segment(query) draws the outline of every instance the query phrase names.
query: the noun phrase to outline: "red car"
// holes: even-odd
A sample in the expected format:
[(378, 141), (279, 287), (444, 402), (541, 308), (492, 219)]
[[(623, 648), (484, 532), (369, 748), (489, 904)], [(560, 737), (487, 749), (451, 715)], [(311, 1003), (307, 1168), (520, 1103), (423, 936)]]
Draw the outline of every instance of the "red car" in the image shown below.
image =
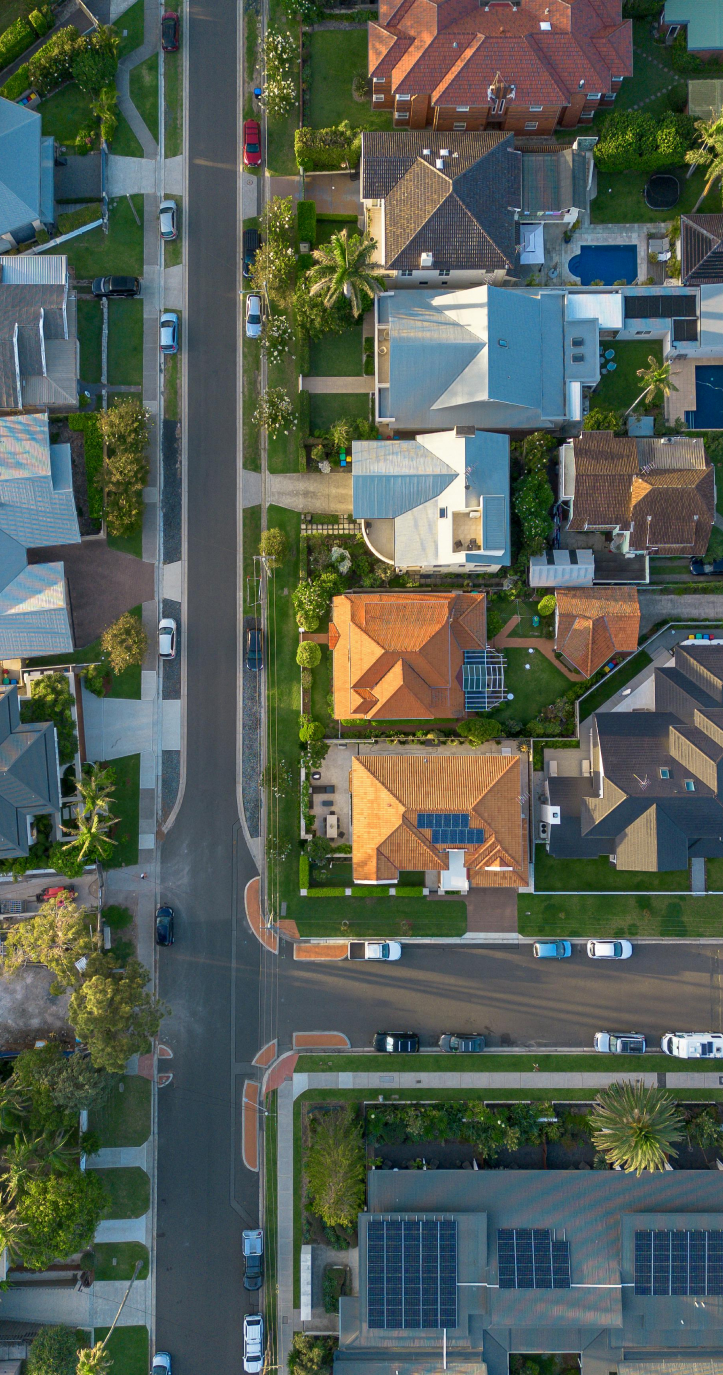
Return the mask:
[(162, 48), (164, 52), (174, 52), (178, 50), (179, 46), (179, 30), (180, 22), (178, 14), (169, 10), (163, 12), (161, 23), (162, 27), (161, 39), (162, 43)]
[(243, 128), (243, 160), (245, 165), (254, 167), (261, 165), (260, 130), (260, 124), (254, 120), (245, 120)]
[(66, 886), (51, 886), (44, 889), (36, 895), (37, 902), (43, 902), (53, 898), (60, 898), (64, 895), (74, 896), (77, 890), (71, 885)]

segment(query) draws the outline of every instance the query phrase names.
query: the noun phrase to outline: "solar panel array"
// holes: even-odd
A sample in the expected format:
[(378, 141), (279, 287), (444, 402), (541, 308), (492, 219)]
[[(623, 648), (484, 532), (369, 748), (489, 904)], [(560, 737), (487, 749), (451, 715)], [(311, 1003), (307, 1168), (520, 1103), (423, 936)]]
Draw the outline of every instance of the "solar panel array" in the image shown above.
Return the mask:
[(370, 1329), (451, 1329), (457, 1327), (457, 1222), (453, 1219), (375, 1219), (369, 1221), (367, 1229), (367, 1324)]
[(553, 1239), (550, 1229), (499, 1229), (497, 1236), (498, 1262), (499, 1289), (569, 1289), (571, 1284), (569, 1246), (567, 1241)]
[(484, 840), (484, 829), (470, 826), (469, 814), (418, 813), (417, 824), (420, 829), (431, 830), (431, 839), (433, 844), (482, 844)]
[(634, 1281), (636, 1295), (723, 1295), (723, 1231), (677, 1230), (645, 1230), (635, 1232)]

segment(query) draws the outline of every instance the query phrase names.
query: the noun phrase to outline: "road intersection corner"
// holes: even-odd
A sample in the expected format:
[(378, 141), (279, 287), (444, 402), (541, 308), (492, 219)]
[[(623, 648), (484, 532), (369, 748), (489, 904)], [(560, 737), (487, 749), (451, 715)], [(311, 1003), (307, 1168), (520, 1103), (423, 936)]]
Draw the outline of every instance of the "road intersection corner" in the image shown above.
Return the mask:
[(288, 1052), (273, 1064), (266, 1072), (262, 1085), (264, 1095), (273, 1091), (286, 1081), (292, 1079), (299, 1054), (295, 1052)]
[(344, 1049), (351, 1048), (351, 1042), (345, 1034), (336, 1032), (293, 1032), (293, 1046), (295, 1051), (337, 1048)]
[(275, 1039), (265, 1045), (257, 1054), (254, 1058), (252, 1063), (263, 1068), (267, 1068), (276, 1058), (278, 1051), (278, 1041)]
[(260, 895), (260, 881), (258, 875), (247, 883), (244, 894), (245, 910), (248, 923), (253, 933), (261, 945), (274, 954), (278, 953), (278, 936), (266, 927), (261, 910)]

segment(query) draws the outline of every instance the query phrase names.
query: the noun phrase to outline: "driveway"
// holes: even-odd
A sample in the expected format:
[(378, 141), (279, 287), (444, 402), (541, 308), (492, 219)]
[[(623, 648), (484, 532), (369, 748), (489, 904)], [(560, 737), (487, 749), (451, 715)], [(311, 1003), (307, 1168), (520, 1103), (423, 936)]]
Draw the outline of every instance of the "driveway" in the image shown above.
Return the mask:
[(154, 566), (135, 557), (110, 548), (103, 538), (82, 540), (80, 544), (43, 547), (28, 551), (28, 563), (63, 562), (69, 587), (72, 623), (75, 645), (79, 648), (89, 645), (111, 624), (131, 608), (154, 599)]
[(641, 615), (640, 626), (641, 635), (646, 632), (660, 620), (683, 621), (687, 619), (715, 621), (723, 618), (723, 583), (721, 594), (692, 593), (681, 596), (651, 592), (640, 590), (639, 597)]
[(352, 479), (351, 472), (333, 468), (329, 474), (314, 472), (303, 474), (267, 474), (267, 500), (269, 504), (275, 504), (295, 511), (322, 514), (329, 513), (347, 515), (352, 511)]

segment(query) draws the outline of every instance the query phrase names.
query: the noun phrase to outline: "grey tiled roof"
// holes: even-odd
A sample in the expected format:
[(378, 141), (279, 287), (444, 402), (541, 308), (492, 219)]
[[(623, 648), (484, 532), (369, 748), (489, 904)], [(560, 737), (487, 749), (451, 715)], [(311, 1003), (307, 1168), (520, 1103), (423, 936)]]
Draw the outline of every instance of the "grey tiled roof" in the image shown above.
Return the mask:
[(0, 235), (24, 227), (41, 217), (41, 115), (4, 99), (0, 108)]
[(12, 339), (0, 339), (0, 408), (7, 409), (15, 408), (21, 404), (21, 399), (18, 391), (16, 357), (15, 347)]
[(0, 694), (0, 857), (26, 855), (29, 850), (26, 817), (59, 811), (60, 802), (55, 735), (55, 728), (50, 724), (21, 725), (19, 718), (18, 687), (7, 687)]

